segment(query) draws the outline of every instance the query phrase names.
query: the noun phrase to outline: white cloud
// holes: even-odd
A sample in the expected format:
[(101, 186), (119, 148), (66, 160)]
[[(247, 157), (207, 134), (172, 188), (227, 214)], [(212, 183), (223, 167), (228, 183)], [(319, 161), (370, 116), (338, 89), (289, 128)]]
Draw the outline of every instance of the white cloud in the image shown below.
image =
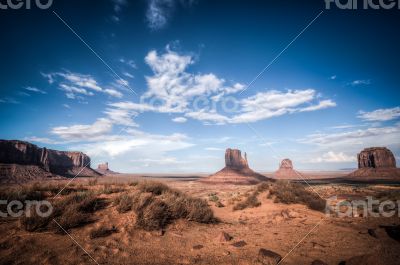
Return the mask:
[(314, 144), (322, 146), (346, 146), (350, 145), (369, 146), (384, 146), (396, 144), (398, 143), (398, 139), (400, 139), (400, 127), (398, 124), (397, 126), (379, 127), (373, 127), (369, 128), (350, 131), (337, 133), (324, 133), (312, 134), (308, 136), (304, 139), (301, 139), (300, 142), (305, 143)]
[[(60, 89), (66, 92), (67, 98), (74, 99), (83, 99), (83, 96), (93, 96), (95, 92), (104, 93), (113, 97), (117, 97), (118, 98), (122, 97), (122, 93), (112, 88), (108, 88), (104, 89), (92, 76), (66, 71), (64, 72), (56, 72), (48, 74), (41, 74), (46, 78), (50, 84), (57, 82)], [(127, 80), (116, 80), (118, 82), (126, 84)]]
[(111, 132), (113, 126), (110, 120), (101, 118), (92, 124), (86, 125), (79, 124), (70, 126), (61, 126), (52, 128), (51, 133), (65, 140), (72, 141), (92, 141), (97, 139)]
[(47, 94), (47, 92), (34, 87), (26, 87), (25, 89), (32, 92), (43, 94)]
[(135, 76), (127, 72), (123, 72), (123, 75), (129, 78), (133, 79), (134, 77)]
[(332, 75), (330, 78), (332, 80), (334, 80), (338, 77), (336, 75)]
[[(179, 54), (173, 51), (167, 45), (165, 54), (159, 54), (154, 50), (149, 52), (145, 58), (145, 61), (153, 71), (153, 75), (146, 77), (148, 89), (142, 96), (139, 103), (129, 102), (121, 102), (111, 103), (113, 107), (141, 112), (180, 113), (185, 117), (201, 121), (206, 124), (218, 124), (254, 122), (290, 113), (314, 111), (336, 106), (336, 103), (329, 99), (319, 100), (321, 96), (313, 89), (279, 91), (273, 90), (258, 93), (252, 96), (238, 100), (232, 96), (223, 97), (227, 95), (238, 93), (244, 88), (244, 84), (236, 83), (228, 86), (224, 79), (217, 77), (214, 73), (203, 74), (199, 73), (195, 74), (188, 72), (188, 67), (194, 63), (192, 56)], [(218, 107), (222, 108), (224, 114), (220, 113)], [(230, 108), (229, 103), (234, 104), (234, 108)]]
[(68, 109), (72, 108), (69, 106), (71, 105), (65, 104), (63, 104), (63, 108), (64, 107)]
[(354, 86), (363, 85), (369, 85), (371, 84), (371, 80), (355, 80), (351, 82), (350, 85)]
[(333, 151), (329, 151), (329, 152), (322, 154), (322, 156), (315, 158), (311, 159), (310, 162), (313, 163), (317, 163), (326, 162), (331, 163), (348, 162), (352, 162), (356, 161), (356, 156), (354, 155), (348, 155), (342, 152), (338, 152), (336, 153)]
[(137, 113), (131, 110), (125, 109), (112, 108), (108, 108), (103, 112), (107, 115), (107, 119), (108, 119), (114, 124), (116, 124), (131, 127), (135, 127), (139, 126), (132, 120), (137, 116)]
[(400, 107), (395, 107), (393, 108), (383, 109), (379, 109), (369, 112), (360, 111), (359, 114), (358, 118), (360, 118), (367, 121), (387, 121), (396, 119), (400, 117)]
[(30, 137), (25, 137), (24, 140), (30, 142), (34, 142), (46, 144), (59, 144), (60, 142), (54, 140), (49, 138), (41, 137), (32, 136)]
[(188, 120), (186, 118), (182, 117), (175, 117), (177, 118), (173, 118), (172, 121), (178, 123), (184, 123)]
[(229, 121), (229, 118), (223, 115), (219, 114), (215, 112), (209, 112), (202, 110), (199, 111), (189, 112), (184, 115), (187, 117), (201, 121), (207, 122), (211, 122), (217, 124), (224, 124)]
[(172, 9), (174, 4), (174, 0), (149, 0), (148, 3), (149, 3), (148, 8), (146, 13), (146, 17), (148, 22), (148, 25), (151, 29), (156, 30), (163, 28), (166, 24), (170, 15), (171, 15)]
[(145, 159), (145, 158), (152, 159), (159, 159), (165, 157), (166, 152), (174, 151), (188, 148), (194, 145), (194, 144), (188, 142), (187, 136), (182, 134), (161, 135), (151, 134), (135, 130), (128, 130), (131, 135), (125, 135), (115, 139), (101, 141), (94, 143), (85, 144), (78, 146), (79, 150), (83, 150), (89, 154), (102, 154), (114, 157), (121, 155), (132, 154), (132, 158)]
[(225, 150), (221, 148), (211, 147), (206, 147), (205, 150), (208, 151), (222, 151), (220, 152), (224, 151), (225, 151)]
[(105, 93), (109, 95), (115, 97), (120, 98), (124, 95), (122, 93), (114, 89), (104, 89), (104, 93)]
[(128, 66), (133, 69), (137, 69), (137, 65), (136, 65), (135, 61), (123, 58), (122, 58), (118, 60), (120, 61), (120, 62), (127, 65)]

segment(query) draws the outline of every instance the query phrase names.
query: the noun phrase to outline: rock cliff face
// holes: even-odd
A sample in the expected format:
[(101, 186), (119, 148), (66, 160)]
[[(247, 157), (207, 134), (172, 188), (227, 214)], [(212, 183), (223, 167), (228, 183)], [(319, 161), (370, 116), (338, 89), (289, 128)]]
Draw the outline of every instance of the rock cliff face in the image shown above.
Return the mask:
[(392, 181), (396, 181), (400, 180), (400, 169), (396, 168), (396, 162), (395, 158), (393, 154), (390, 150), (385, 147), (371, 147), (363, 150), (357, 155), (358, 159), (358, 170), (351, 173), (346, 177), (346, 179), (358, 181), (370, 181), (379, 180)]
[(221, 170), (214, 174), (199, 181), (207, 183), (230, 184), (240, 184), (245, 185), (252, 184), (256, 184), (262, 181), (268, 180), (268, 178), (250, 169), (248, 164), (246, 152), (244, 158), (242, 156), (240, 150), (236, 149), (232, 149), (228, 148), (225, 153), (225, 167)]
[(38, 166), (47, 171), (56, 174), (66, 176), (77, 174), (76, 170), (86, 168), (81, 172), (86, 176), (87, 174), (91, 175), (92, 171), (90, 167), (90, 158), (85, 154), (81, 152), (73, 152), (53, 150), (45, 148), (40, 148), (37, 146), (28, 142), (13, 140), (0, 140), (0, 163), (7, 164), (30, 165)]
[(247, 155), (245, 152), (244, 158), (242, 157), (241, 152), (240, 150), (236, 149), (232, 149), (228, 148), (225, 153), (225, 163), (226, 167), (228, 167), (238, 169), (242, 169), (249, 168), (247, 159)]
[(358, 168), (396, 168), (396, 162), (395, 158), (393, 154), (390, 150), (385, 147), (373, 147), (371, 148), (367, 148), (362, 151), (358, 154)]
[(277, 179), (302, 179), (301, 176), (301, 174), (297, 171), (293, 169), (293, 164), (291, 160), (289, 159), (283, 159), (280, 164), (279, 169), (274, 173), (274, 177)]

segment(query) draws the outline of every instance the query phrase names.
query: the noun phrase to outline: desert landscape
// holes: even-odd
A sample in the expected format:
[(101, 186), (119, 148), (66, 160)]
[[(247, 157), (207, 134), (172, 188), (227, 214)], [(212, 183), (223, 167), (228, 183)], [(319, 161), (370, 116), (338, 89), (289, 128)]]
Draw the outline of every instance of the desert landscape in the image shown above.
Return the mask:
[(400, 265), (400, 74), (400, 0), (78, 0), (0, 0), (1, 50), (0, 67), (0, 265), (262, 265)]
[[(225, 153), (225, 167), (220, 171), (209, 176), (150, 176), (126, 174), (119, 174), (110, 170), (107, 163), (100, 165), (101, 173), (90, 168), (90, 157), (78, 152), (62, 152), (41, 148), (26, 142), (1, 140), (0, 145), (1, 177), (2, 186), (0, 194), (2, 200), (48, 200), (54, 209), (49, 217), (41, 217), (34, 213), (30, 216), (9, 216), (1, 219), (0, 264), (239, 264), (398, 264), (400, 240), (399, 204), (395, 205), (396, 214), (391, 217), (379, 217), (363, 216), (363, 209), (353, 209), (347, 217), (335, 212), (327, 212), (327, 207), (336, 205), (344, 200), (366, 200), (368, 195), (380, 200), (400, 201), (400, 182), (393, 154), (386, 148), (367, 148), (358, 155), (360, 169), (342, 177), (331, 173), (331, 178), (317, 179), (321, 174), (308, 175), (294, 170), (290, 159), (283, 160), (280, 169), (271, 177), (264, 176), (250, 169), (247, 155), (243, 157), (240, 150), (228, 148)], [(91, 175), (73, 178), (68, 174), (81, 171)], [(382, 169), (384, 173), (380, 179), (376, 177)], [(339, 212), (347, 212), (347, 207), (341, 207)], [(15, 205), (10, 211), (22, 210)], [(382, 179), (388, 183), (374, 183)]]

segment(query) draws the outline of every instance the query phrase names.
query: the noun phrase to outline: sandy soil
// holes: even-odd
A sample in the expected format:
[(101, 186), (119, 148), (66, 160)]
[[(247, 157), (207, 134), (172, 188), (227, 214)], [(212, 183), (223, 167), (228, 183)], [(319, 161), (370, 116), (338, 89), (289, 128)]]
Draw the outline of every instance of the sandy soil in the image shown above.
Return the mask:
[[(257, 198), (262, 202), (260, 207), (236, 211), (232, 210), (233, 205), (253, 190), (255, 186), (210, 185), (187, 179), (168, 178), (167, 184), (192, 196), (209, 199), (210, 194), (217, 196), (224, 207), (217, 207), (214, 202), (208, 201), (215, 214), (222, 222), (215, 224), (202, 224), (181, 220), (175, 222), (162, 231), (149, 232), (136, 228), (134, 224), (135, 215), (132, 211), (122, 214), (118, 213), (112, 204), (94, 214), (96, 221), (83, 227), (70, 230), (70, 236), (51, 232), (29, 233), (20, 228), (18, 219), (0, 218), (0, 264), (261, 264), (257, 259), (259, 249), (264, 248), (280, 254), (285, 259), (279, 264), (310, 264), (317, 258), (329, 264), (336, 264), (356, 256), (365, 256), (360, 260), (345, 264), (397, 264), (400, 257), (400, 242), (390, 238), (381, 225), (400, 225), (400, 217), (384, 218), (364, 217), (352, 218), (327, 217), (324, 213), (311, 210), (304, 205), (296, 204), (290, 205), (275, 203), (263, 192)], [(321, 196), (328, 197), (338, 194), (340, 198), (361, 197), (385, 190), (399, 190), (397, 187), (380, 186), (318, 185), (313, 187)], [(105, 225), (117, 227), (118, 232), (104, 238), (91, 239), (89, 235), (94, 228)], [(124, 182), (141, 177), (135, 176), (121, 176), (104, 178), (98, 185), (102, 183)], [(221, 242), (220, 235), (223, 231), (233, 237), (230, 241)], [(86, 179), (74, 180), (75, 185), (86, 185)], [(109, 200), (117, 194), (100, 195)], [(284, 213), (290, 211), (290, 217)], [(373, 236), (368, 232), (373, 230)]]

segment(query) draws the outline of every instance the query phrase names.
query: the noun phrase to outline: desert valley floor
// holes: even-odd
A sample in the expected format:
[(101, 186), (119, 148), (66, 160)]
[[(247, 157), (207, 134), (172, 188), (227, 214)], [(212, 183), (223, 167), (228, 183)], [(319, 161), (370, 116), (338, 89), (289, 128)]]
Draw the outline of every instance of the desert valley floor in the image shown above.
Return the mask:
[[(69, 192), (91, 191), (104, 202), (104, 207), (99, 207), (83, 225), (78, 225), (65, 231), (46, 229), (30, 232), (23, 228), (27, 225), (17, 218), (0, 218), (0, 264), (244, 264), (272, 264), (267, 261), (263, 262), (259, 255), (260, 248), (276, 252), (283, 258), (279, 264), (397, 264), (400, 259), (400, 246), (398, 230), (390, 232), (390, 227), (399, 227), (400, 221), (398, 216), (390, 218), (358, 217), (339, 217), (327, 216), (322, 212), (312, 210), (301, 204), (289, 204), (277, 203), (268, 195), (269, 191), (261, 190), (255, 195), (260, 203), (257, 207), (233, 210), (235, 205), (250, 195), (259, 186), (218, 184), (208, 184), (197, 181), (194, 177), (176, 177), (162, 178), (158, 176), (152, 178), (180, 191), (184, 194), (206, 200), (218, 221), (214, 223), (199, 223), (182, 218), (172, 221), (163, 229), (149, 231), (135, 226), (137, 215), (131, 209), (121, 213), (115, 203), (115, 198), (124, 194), (136, 193), (137, 187), (136, 181), (143, 182), (150, 178), (127, 175), (102, 177), (96, 180), (80, 178), (74, 180), (61, 196), (53, 200), (62, 200), (67, 197)], [(392, 185), (371, 185), (323, 184), (305, 188), (314, 189), (323, 197), (328, 198), (335, 195), (341, 198), (362, 198), (368, 195), (378, 196), (389, 195), (399, 198), (400, 187)], [(51, 189), (62, 188), (67, 181), (59, 180), (41, 184), (43, 193), (49, 193), (48, 198), (52, 201)], [(97, 235), (94, 231), (107, 231)]]

